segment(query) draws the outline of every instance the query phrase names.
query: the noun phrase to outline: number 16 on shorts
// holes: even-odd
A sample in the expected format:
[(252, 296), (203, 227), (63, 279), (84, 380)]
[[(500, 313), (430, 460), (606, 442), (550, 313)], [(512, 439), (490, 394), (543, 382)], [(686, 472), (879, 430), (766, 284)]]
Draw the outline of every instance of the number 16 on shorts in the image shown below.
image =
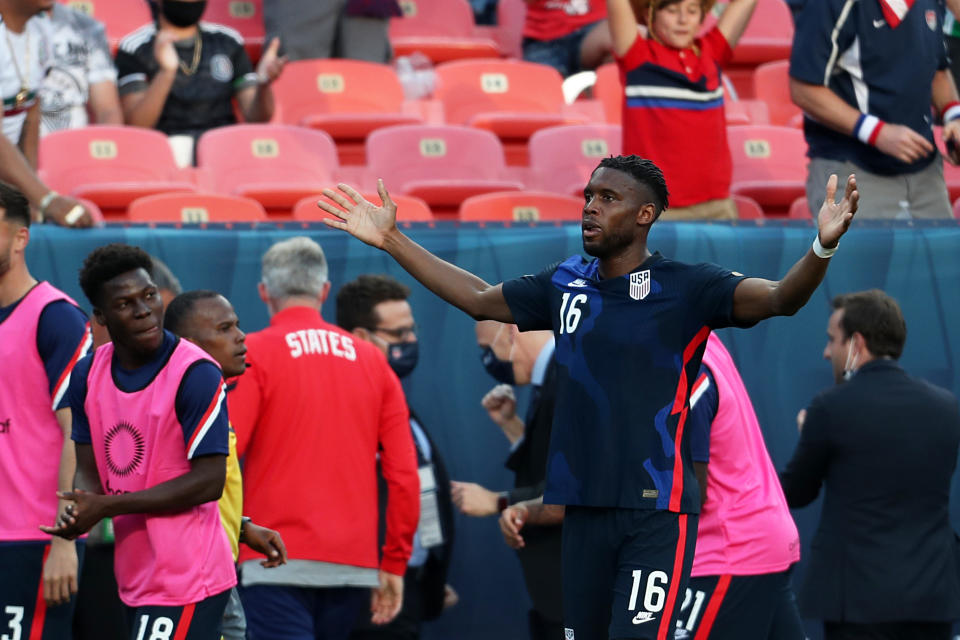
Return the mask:
[(670, 577), (663, 571), (655, 570), (648, 573), (644, 577), (644, 572), (640, 569), (632, 571), (632, 584), (628, 606), (628, 611), (633, 615), (632, 624), (639, 625), (659, 619), (657, 615), (663, 610), (667, 596), (666, 591)]

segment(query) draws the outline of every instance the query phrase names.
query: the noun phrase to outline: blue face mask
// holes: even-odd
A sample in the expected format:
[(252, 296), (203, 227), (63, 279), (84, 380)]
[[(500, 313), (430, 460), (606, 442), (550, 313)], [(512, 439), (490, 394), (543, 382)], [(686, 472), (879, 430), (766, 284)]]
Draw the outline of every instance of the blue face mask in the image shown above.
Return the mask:
[(387, 345), (387, 357), (388, 363), (394, 371), (397, 376), (402, 379), (413, 371), (418, 362), (418, 342), (403, 342), (401, 343), (392, 343)]
[(515, 379), (513, 365), (510, 360), (502, 360), (497, 357), (491, 346), (486, 346), (481, 352), (481, 361), (488, 374), (498, 382), (511, 385), (515, 385)]

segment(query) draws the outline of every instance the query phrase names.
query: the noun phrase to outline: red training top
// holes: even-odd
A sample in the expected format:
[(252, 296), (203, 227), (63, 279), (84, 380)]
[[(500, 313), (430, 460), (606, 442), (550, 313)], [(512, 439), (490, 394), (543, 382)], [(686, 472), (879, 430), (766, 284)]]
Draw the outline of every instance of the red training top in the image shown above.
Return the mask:
[(536, 0), (527, 4), (526, 18), (523, 31), (523, 37), (543, 41), (556, 39), (568, 35), (584, 26), (606, 18), (607, 14), (605, 0)]
[(650, 38), (638, 37), (631, 49), (617, 61), (625, 94), (623, 112), (623, 153), (640, 155), (654, 161), (663, 171), (670, 194), (669, 204), (680, 207), (728, 197), (733, 169), (726, 134), (721, 67), (730, 60), (733, 51), (720, 31), (714, 27), (704, 37), (695, 39), (695, 48), (678, 49), (664, 45)]
[[(238, 454), (244, 461), (244, 513), (258, 524), (280, 531), (291, 558), (382, 569), (398, 576), (405, 572), (419, 518), (419, 476), (403, 388), (381, 352), (374, 346), (324, 321), (316, 309), (293, 306), (274, 315), (268, 328), (247, 336), (249, 366), (228, 396), (228, 409), (238, 440)], [(378, 524), (377, 459), (378, 449), (389, 493), (382, 561), (378, 562)], [(245, 546), (241, 546), (240, 562), (259, 556)]]

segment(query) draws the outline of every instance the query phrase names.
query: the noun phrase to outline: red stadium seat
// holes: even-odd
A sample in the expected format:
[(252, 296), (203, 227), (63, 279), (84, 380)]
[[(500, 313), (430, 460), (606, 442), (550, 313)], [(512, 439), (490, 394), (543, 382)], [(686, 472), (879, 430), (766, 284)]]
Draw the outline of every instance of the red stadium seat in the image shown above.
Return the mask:
[(796, 199), (790, 206), (787, 217), (791, 219), (798, 219), (811, 220), (812, 216), (807, 198), (805, 196)]
[(203, 21), (223, 25), (236, 30), (243, 38), (245, 48), (254, 65), (258, 61), (265, 45), (265, 34), (262, 7), (262, 0), (209, 0), (203, 16)]
[(386, 65), (354, 60), (325, 59), (290, 62), (272, 86), (283, 122), (305, 126), (326, 131), (337, 143), (341, 164), (364, 164), (364, 145), (367, 135), (373, 130), (384, 126), (421, 122), (420, 116), (403, 113), (404, 98), (403, 89), (393, 69)]
[(498, 44), (492, 39), (478, 34), (475, 28), (472, 9), (466, 0), (399, 0), (404, 16), (392, 19), (389, 28), (389, 37), (395, 56), (405, 56), (417, 51), (423, 53), (435, 63), (466, 58), (489, 57), (498, 58), (501, 54)]
[(537, 191), (523, 191), (519, 192), (498, 192), (474, 196), (465, 200), (460, 208), (459, 217), (461, 221), (504, 221), (531, 222), (551, 220), (572, 221), (580, 221), (582, 217), (583, 203), (582, 198)]
[(763, 208), (754, 200), (745, 196), (734, 194), (732, 198), (737, 207), (738, 214), (738, 218), (742, 220), (753, 219), (762, 219), (764, 216)]
[(109, 218), (121, 214), (132, 201), (140, 197), (158, 193), (196, 190), (193, 184), (181, 178), (166, 136), (157, 131), (136, 127), (93, 126), (85, 128), (57, 131), (42, 138), (39, 145), (39, 164), (50, 187), (67, 194), (88, 199), (98, 205)]
[(785, 126), (795, 126), (802, 123), (802, 111), (792, 102), (789, 84), (789, 60), (783, 60), (765, 63), (757, 67), (754, 73), (754, 91), (756, 98), (767, 104), (769, 111), (771, 124)]
[(266, 212), (259, 202), (246, 198), (215, 194), (159, 194), (137, 199), (128, 207), (127, 218), (131, 221), (144, 222), (176, 222), (193, 223), (216, 222), (252, 222), (265, 221), (267, 217)]
[(806, 143), (800, 129), (771, 126), (730, 126), (728, 130), (728, 140), (733, 164), (732, 193), (748, 196), (757, 201), (768, 215), (786, 215), (793, 200), (805, 194), (806, 168)]
[(338, 167), (336, 148), (332, 138), (324, 132), (285, 125), (246, 124), (223, 127), (209, 131), (199, 138), (197, 152), (198, 167), (208, 171), (218, 192), (251, 198), (261, 203), (271, 215), (286, 215), (300, 199), (335, 184)]
[(59, 0), (64, 4), (88, 14), (104, 24), (107, 38), (113, 53), (116, 53), (119, 42), (123, 37), (153, 20), (147, 2), (143, 1), (121, 0)]
[(535, 131), (546, 127), (584, 122), (583, 117), (566, 114), (562, 89), (562, 78), (556, 70), (546, 65), (516, 61), (468, 60), (448, 63), (436, 67), (437, 85), (434, 96), (443, 104), (447, 123), (464, 124), (494, 132), (506, 146), (508, 164), (526, 164), (525, 146), (528, 139)]
[(495, 191), (523, 189), (521, 182), (505, 179), (505, 164), (502, 146), (492, 133), (467, 127), (453, 126), (403, 125), (379, 129), (370, 134), (367, 140), (368, 167), (371, 174), (383, 178), (392, 191), (421, 198), (428, 203), (436, 215), (453, 214), (465, 198), (475, 195)]
[(770, 124), (769, 110), (766, 104), (759, 100), (724, 100), (725, 116), (726, 125), (747, 124)]
[(789, 58), (794, 34), (793, 19), (789, 8), (783, 0), (759, 0), (753, 15), (743, 35), (734, 50), (733, 57), (724, 72), (733, 83), (741, 100), (755, 97), (753, 82), (753, 73), (758, 64)]
[[(397, 206), (397, 221), (402, 222), (418, 222), (431, 221), (435, 219), (432, 212), (426, 202), (419, 198), (397, 194), (390, 194), (390, 197)], [(293, 219), (301, 221), (318, 221), (328, 218), (333, 219), (334, 217), (318, 207), (316, 203), (321, 199), (331, 202), (327, 197), (319, 193), (304, 198), (295, 205), (292, 212)], [(363, 197), (375, 205), (383, 205), (378, 193), (363, 193)]]
[(608, 156), (620, 154), (622, 143), (621, 128), (616, 125), (569, 125), (539, 130), (531, 137), (529, 144), (532, 180), (538, 189), (559, 194), (581, 196), (591, 174), (601, 159)]

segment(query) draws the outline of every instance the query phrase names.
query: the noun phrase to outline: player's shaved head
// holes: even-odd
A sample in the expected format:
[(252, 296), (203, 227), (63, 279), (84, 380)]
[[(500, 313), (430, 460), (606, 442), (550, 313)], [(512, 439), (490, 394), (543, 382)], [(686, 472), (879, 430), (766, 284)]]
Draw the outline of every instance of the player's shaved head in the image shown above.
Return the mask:
[(669, 194), (663, 174), (659, 167), (650, 160), (636, 155), (606, 157), (598, 164), (597, 169), (603, 168), (614, 169), (630, 176), (646, 189), (650, 201), (654, 203), (656, 210), (656, 220), (669, 205), (668, 198)]

